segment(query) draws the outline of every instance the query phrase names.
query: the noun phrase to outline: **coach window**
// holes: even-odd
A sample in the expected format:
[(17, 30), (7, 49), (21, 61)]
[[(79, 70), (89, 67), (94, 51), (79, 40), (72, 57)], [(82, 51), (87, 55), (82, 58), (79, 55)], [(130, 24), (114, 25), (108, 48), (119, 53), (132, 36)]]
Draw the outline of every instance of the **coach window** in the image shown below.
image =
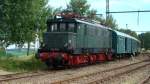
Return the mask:
[(75, 32), (75, 23), (69, 23), (68, 26), (68, 32)]
[(60, 23), (60, 32), (65, 32), (66, 30), (66, 23)]

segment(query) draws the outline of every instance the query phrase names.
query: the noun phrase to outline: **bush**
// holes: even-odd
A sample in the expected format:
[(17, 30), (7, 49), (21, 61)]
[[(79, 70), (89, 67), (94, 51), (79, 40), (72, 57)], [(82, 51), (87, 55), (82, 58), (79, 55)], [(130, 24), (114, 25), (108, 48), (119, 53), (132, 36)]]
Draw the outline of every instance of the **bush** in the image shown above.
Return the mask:
[(23, 60), (13, 59), (16, 57), (6, 57), (0, 58), (0, 68), (8, 71), (14, 71), (18, 72), (19, 70), (19, 72), (28, 71), (34, 71), (41, 70), (46, 68), (46, 65), (39, 60), (38, 60), (34, 57), (33, 56), (29, 59), (27, 60)]
[(1, 48), (0, 49), (0, 57), (3, 56), (7, 55), (6, 54), (5, 49)]

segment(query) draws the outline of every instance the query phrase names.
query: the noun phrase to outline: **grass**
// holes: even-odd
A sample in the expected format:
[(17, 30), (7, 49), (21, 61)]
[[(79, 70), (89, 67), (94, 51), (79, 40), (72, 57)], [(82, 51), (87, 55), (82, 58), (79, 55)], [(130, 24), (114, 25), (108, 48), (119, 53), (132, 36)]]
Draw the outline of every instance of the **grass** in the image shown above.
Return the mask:
[(46, 68), (46, 65), (42, 62), (34, 57), (34, 54), (30, 54), (29, 56), (24, 55), (20, 55), (20, 56), (8, 53), (7, 52), (7, 56), (5, 51), (4, 49), (0, 49), (0, 69), (8, 71), (18, 72), (35, 71), (41, 70)]
[(6, 53), (4, 49), (0, 48), (0, 58), (2, 56), (6, 56)]
[(41, 70), (46, 68), (46, 65), (39, 60), (37, 59), (32, 55), (28, 56), (25, 56), (21, 57), (23, 56), (19, 57), (17, 56), (13, 56), (7, 57), (9, 56), (5, 57), (0, 57), (0, 69), (2, 69), (8, 71), (18, 72), (31, 71), (36, 71)]
[[(23, 56), (27, 55), (27, 49), (21, 48), (23, 49), (9, 49), (7, 50), (7, 54), (11, 54), (17, 56)], [(35, 53), (35, 50), (31, 49), (30, 50), (29, 54), (31, 55), (31, 54)]]

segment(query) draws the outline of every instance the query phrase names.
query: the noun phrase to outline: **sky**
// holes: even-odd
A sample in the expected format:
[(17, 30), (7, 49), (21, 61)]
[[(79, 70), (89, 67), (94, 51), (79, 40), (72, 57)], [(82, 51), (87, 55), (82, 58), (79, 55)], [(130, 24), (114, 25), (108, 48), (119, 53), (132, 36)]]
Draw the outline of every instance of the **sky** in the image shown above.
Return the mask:
[[(150, 18), (150, 12), (146, 12), (142, 13), (143, 12), (139, 13), (139, 25), (137, 19), (138, 19), (137, 16), (138, 18), (138, 13), (119, 13), (115, 14), (113, 13), (112, 15), (116, 21), (118, 25), (119, 28), (128, 29), (130, 29), (134, 31), (150, 31), (150, 20), (149, 22)], [(110, 7), (110, 11), (131, 11), (146, 10), (150, 10), (150, 0), (109, 0)], [(98, 15), (99, 14), (103, 14), (104, 18), (105, 17), (106, 5), (106, 0), (87, 0), (91, 7), (90, 8), (90, 9), (94, 9), (97, 10)], [(65, 9), (67, 4), (69, 4), (69, 1), (71, 0), (49, 0), (49, 1), (48, 5), (54, 8), (58, 8), (60, 7)], [(142, 32), (138, 32), (136, 33), (140, 33)]]

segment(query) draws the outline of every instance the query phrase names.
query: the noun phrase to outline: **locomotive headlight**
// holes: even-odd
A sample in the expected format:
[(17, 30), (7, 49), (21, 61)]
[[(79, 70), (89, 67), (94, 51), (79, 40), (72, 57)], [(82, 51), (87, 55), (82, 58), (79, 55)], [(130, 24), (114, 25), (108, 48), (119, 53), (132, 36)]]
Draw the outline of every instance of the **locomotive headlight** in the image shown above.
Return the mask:
[(71, 40), (69, 40), (68, 43), (71, 44)]
[(70, 48), (71, 46), (72, 41), (70, 40), (68, 40), (68, 42), (64, 44), (64, 47)]

